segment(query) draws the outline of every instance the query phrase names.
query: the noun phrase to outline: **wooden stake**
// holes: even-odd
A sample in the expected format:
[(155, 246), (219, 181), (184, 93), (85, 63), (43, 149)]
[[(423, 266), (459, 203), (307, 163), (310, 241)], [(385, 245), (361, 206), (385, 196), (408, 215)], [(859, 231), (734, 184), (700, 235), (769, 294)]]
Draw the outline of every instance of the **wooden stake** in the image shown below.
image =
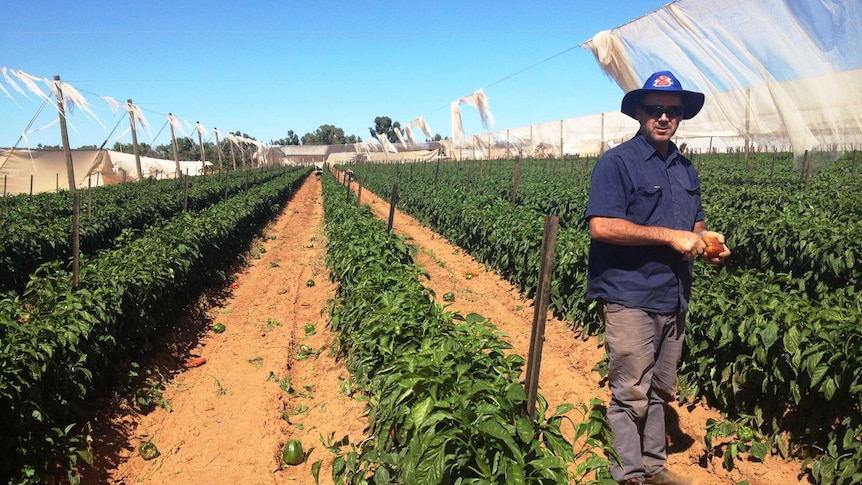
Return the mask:
[(526, 413), (531, 420), (535, 420), (535, 407), (542, 355), (545, 328), (550, 297), (550, 284), (552, 279), (557, 235), (559, 227), (559, 218), (555, 216), (546, 216), (543, 236), (537, 288), (534, 300), (535, 307), (525, 381), (525, 390), (527, 398), (526, 405)]
[(200, 151), (201, 171), (201, 175), (206, 175), (205, 160), (205, 155), (203, 143), (202, 139), (202, 135), (199, 122), (196, 122), (196, 130), (198, 133)]
[(127, 103), (130, 120), (131, 132), (133, 147), (133, 151), (135, 158), (136, 167), (138, 174), (138, 180), (143, 180), (144, 176), (141, 164), (139, 148), (136, 133), (136, 124), (133, 109), (134, 106), (131, 99), (127, 99)]
[(73, 193), (73, 209), (72, 240), (73, 276), (72, 289), (77, 289), (79, 285), (80, 250), (80, 223), (80, 196), (79, 192), (75, 191)]
[(390, 210), (389, 214), (387, 231), (390, 233), (392, 232), (395, 211), (398, 200), (398, 185), (396, 182), (393, 186), (390, 204)]
[(176, 140), (174, 127), (172, 123), (170, 122), (173, 118), (171, 113), (168, 113), (172, 146), (173, 156), (175, 164), (175, 177), (177, 178), (181, 177), (182, 173), (179, 161), (177, 140)]
[[(61, 84), (59, 75), (54, 75), (55, 94), (57, 101), (62, 142), (67, 164), (67, 171), (69, 187), (69, 191), (74, 191), (76, 185), (75, 180), (74, 169), (71, 150), (70, 148), (68, 135), (65, 110)], [(32, 182), (31, 184), (31, 194), (32, 192)]]
[(216, 142), (216, 148), (218, 159), (219, 167), (219, 171), (223, 171), (223, 166), (222, 155), (217, 128), (214, 127), (215, 138)]
[(514, 208), (516, 204), (516, 199), (517, 189), (519, 184), (521, 163), (520, 159), (515, 164), (513, 180), (513, 185), (511, 193), (511, 204)]

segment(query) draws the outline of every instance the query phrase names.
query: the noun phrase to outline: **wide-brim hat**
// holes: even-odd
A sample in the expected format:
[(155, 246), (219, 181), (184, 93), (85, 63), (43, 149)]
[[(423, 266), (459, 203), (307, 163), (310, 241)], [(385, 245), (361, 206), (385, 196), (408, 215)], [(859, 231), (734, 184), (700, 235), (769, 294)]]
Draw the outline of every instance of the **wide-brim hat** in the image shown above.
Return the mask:
[(621, 104), (621, 112), (631, 117), (636, 119), (636, 109), (646, 95), (651, 92), (670, 93), (677, 93), (681, 94), (684, 107), (683, 119), (690, 119), (697, 115), (704, 105), (705, 97), (703, 93), (684, 90), (678, 79), (669, 71), (659, 71), (651, 75), (644, 84), (643, 88), (633, 90), (625, 94)]

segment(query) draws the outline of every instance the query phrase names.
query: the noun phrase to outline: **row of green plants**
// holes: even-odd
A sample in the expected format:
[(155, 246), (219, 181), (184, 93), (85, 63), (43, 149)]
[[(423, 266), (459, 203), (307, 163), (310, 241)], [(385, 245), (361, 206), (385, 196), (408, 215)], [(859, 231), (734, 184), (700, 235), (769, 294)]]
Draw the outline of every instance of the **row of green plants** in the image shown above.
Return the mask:
[[(761, 445), (733, 443), (736, 451), (744, 447), (755, 458), (762, 458), (768, 451), (806, 459), (813, 476), (822, 484), (854, 483), (859, 477), (858, 463), (862, 462), (862, 418), (859, 410), (862, 399), (862, 311), (857, 280), (837, 291), (820, 293), (814, 299), (805, 281), (791, 272), (754, 269), (735, 264), (713, 269), (698, 261), (686, 356), (681, 366), (681, 400), (701, 398), (725, 412), (736, 428), (754, 430)], [(392, 172), (362, 165), (353, 168), (366, 187), (386, 199), (397, 181), (400, 207), (532, 295), (537, 282), (533, 269), (538, 265), (544, 215), (527, 206), (512, 206), (509, 199), (468, 192), (463, 186), (392, 176)], [(555, 276), (551, 287), (552, 309), (571, 320), (576, 331), (593, 335), (603, 331), (594, 303), (584, 300), (589, 233), (582, 227), (572, 226), (561, 229), (557, 242)], [(719, 436), (729, 428), (716, 425), (714, 436)], [(711, 227), (726, 233), (726, 228), (710, 220)], [(713, 188), (705, 187), (703, 192), (712, 194)], [(726, 457), (725, 466), (734, 466)]]
[(223, 285), (227, 269), (238, 262), (258, 233), (292, 196), (309, 171), (283, 173), (268, 182), (194, 213), (182, 213), (161, 225), (155, 225), (114, 247), (82, 258), (80, 287), (73, 290), (72, 277), (61, 260), (40, 265), (22, 294), (5, 293), (0, 298), (0, 457), (0, 480), (12, 484), (47, 483), (61, 474), (72, 484), (78, 480), (77, 468), (92, 458), (83, 439), (89, 401), (113, 388), (119, 376), (128, 376), (135, 359), (153, 347), (153, 337), (170, 328), (180, 312), (209, 288)]
[[(735, 267), (760, 269), (792, 274), (814, 299), (848, 287), (862, 291), (862, 240), (856, 235), (862, 231), (862, 176), (848, 176), (852, 171), (852, 153), (815, 175), (807, 192), (801, 189), (800, 175), (792, 169), (792, 159), (789, 154), (777, 154), (774, 164), (772, 154), (760, 153), (747, 162), (736, 154), (697, 155), (694, 162), (699, 166), (705, 199), (704, 208), (710, 225), (721, 228), (735, 249), (728, 264)], [(515, 204), (541, 214), (559, 216), (561, 227), (587, 229), (583, 219), (589, 187), (589, 175), (596, 159), (523, 161), (518, 166), (518, 182), (515, 188)], [(412, 169), (396, 165), (365, 165), (357, 174), (361, 176), (370, 170), (406, 185), (444, 185), (467, 192), (469, 176), (469, 196), (474, 199), (511, 201), (516, 161), (472, 161), (440, 164), (426, 163)]]
[[(339, 283), (331, 309), (330, 326), (339, 333), (334, 346), (368, 400), (367, 411), (371, 436), (359, 443), (341, 442), (327, 446), (336, 454), (332, 472), (334, 483), (425, 484), (454, 483), (580, 483), (588, 475), (595, 477), (590, 483), (615, 483), (608, 478), (604, 444), (609, 442), (609, 429), (596, 400), (579, 408), (585, 420), (574, 424), (578, 431), (571, 441), (562, 434), (561, 425), (574, 406), (565, 403), (549, 414), (548, 403), (539, 395), (534, 421), (527, 415), (525, 388), (518, 381), (525, 359), (505, 351), (512, 349), (505, 336), (489, 321), (477, 313), (465, 316), (445, 310), (433, 292), (420, 283), (428, 274), (413, 262), (414, 249), (402, 237), (389, 233), (384, 222), (373, 217), (367, 205), (360, 206), (344, 197), (344, 190), (329, 173), (324, 179), (324, 203), (328, 240), (326, 261), (332, 278)], [(319, 471), (319, 461), (312, 470)]]
[[(232, 172), (229, 177), (215, 175), (189, 178), (187, 201), (185, 191), (185, 179), (148, 180), (138, 183), (128, 183), (98, 187), (80, 193), (80, 207), (79, 228), (81, 253), (90, 253), (111, 247), (123, 231), (136, 230), (140, 231), (154, 224), (160, 224), (187, 209), (196, 212), (247, 189), (250, 181), (254, 184), (263, 183), (287, 171), (300, 169), (268, 168), (242, 172)], [(53, 260), (68, 260), (72, 253), (72, 232), (73, 194), (68, 191), (54, 193), (42, 193), (31, 198), (26, 195), (3, 197), (0, 223), (5, 233), (0, 245), (0, 290), (22, 291), (30, 275), (40, 265)]]

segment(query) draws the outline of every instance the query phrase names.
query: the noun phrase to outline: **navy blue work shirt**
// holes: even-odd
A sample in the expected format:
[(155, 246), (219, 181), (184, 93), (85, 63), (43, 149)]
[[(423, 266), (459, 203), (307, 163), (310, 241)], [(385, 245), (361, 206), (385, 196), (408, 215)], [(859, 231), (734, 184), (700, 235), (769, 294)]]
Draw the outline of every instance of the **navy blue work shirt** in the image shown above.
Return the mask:
[[(704, 219), (699, 178), (691, 162), (680, 154), (673, 143), (667, 160), (639, 134), (633, 138), (610, 150), (600, 157), (592, 174), (590, 193), (585, 214), (587, 220), (593, 217), (622, 218), (639, 225), (656, 226), (692, 231), (696, 222)], [(589, 251), (587, 299), (599, 299), (651, 312), (668, 313), (687, 310), (691, 291), (693, 261), (683, 260), (681, 254), (667, 245), (623, 246), (592, 240)]]

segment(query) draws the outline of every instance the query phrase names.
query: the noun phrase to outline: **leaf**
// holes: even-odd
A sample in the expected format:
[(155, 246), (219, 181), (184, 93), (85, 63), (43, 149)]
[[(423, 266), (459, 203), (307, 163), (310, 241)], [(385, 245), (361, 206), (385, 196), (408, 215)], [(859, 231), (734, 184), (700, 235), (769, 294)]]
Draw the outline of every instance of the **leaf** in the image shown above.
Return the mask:
[(509, 384), (506, 390), (506, 397), (511, 401), (517, 403), (526, 401), (526, 394), (524, 388), (519, 382), (513, 382)]
[(750, 452), (752, 457), (762, 462), (769, 453), (769, 447), (765, 443), (758, 441), (754, 441), (751, 446)]
[(315, 485), (319, 485), (319, 475), (320, 469), (322, 462), (322, 460), (318, 460), (312, 464), (311, 469), (312, 477), (313, 475)]
[(422, 402), (414, 406), (411, 410), (411, 419), (415, 427), (420, 428), (424, 422), (434, 405), (434, 401), (430, 396), (425, 398)]
[(533, 427), (531, 423), (527, 418), (523, 416), (519, 416), (515, 423), (518, 436), (522, 442), (527, 443), (531, 442), (533, 439)]
[(446, 440), (434, 440), (434, 444), (425, 449), (416, 468), (416, 472), (417, 484), (436, 485), (440, 483), (444, 473), (446, 450)]
[(500, 418), (496, 417), (480, 423), (477, 427), (479, 431), (487, 434), (505, 443), (514, 456), (519, 462), (523, 462), (523, 452), (514, 441), (509, 431), (508, 431), (495, 420)]
[(88, 465), (93, 466), (93, 457), (92, 453), (88, 450), (76, 450), (77, 455), (81, 457)]
[(772, 320), (767, 325), (760, 334), (760, 338), (763, 345), (766, 349), (771, 348), (774, 343), (778, 340), (778, 333), (779, 329), (776, 321)]
[(515, 462), (509, 462), (509, 463), (506, 469), (506, 474), (505, 476), (507, 485), (509, 484), (516, 485), (522, 485), (526, 484), (526, 473), (523, 464)]
[(559, 416), (564, 415), (573, 409), (574, 409), (574, 405), (570, 403), (564, 403), (560, 405), (559, 405), (554, 412), (553, 416)]

